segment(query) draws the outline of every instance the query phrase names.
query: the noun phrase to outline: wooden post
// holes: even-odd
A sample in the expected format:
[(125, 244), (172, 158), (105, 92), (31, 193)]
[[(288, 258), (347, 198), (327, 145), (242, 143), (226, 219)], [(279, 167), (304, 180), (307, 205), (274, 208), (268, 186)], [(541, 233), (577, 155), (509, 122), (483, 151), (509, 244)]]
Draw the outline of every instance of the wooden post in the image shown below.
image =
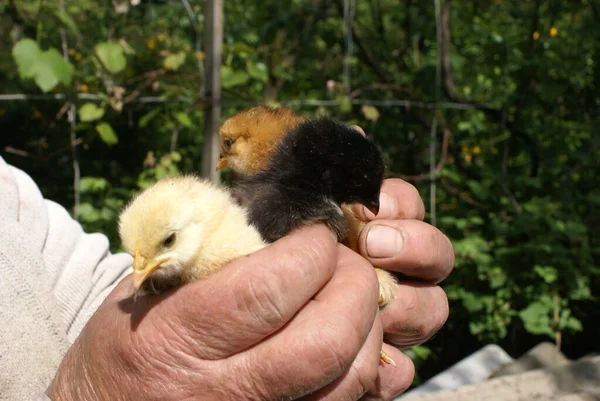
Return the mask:
[(202, 161), (202, 176), (208, 178), (217, 184), (220, 180), (220, 175), (215, 168), (219, 155), (219, 146), (218, 129), (220, 124), (221, 106), (221, 91), (220, 70), (222, 59), (223, 25), (223, 0), (207, 0), (205, 10), (205, 41), (204, 45), (205, 53), (205, 80), (204, 85), (205, 89), (204, 104), (204, 141)]

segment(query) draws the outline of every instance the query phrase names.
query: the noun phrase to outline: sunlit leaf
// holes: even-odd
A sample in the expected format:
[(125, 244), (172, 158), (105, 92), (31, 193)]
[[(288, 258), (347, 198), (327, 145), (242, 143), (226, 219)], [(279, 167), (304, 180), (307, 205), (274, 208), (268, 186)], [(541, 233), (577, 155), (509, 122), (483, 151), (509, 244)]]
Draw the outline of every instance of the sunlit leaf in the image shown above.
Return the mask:
[(119, 44), (111, 42), (103, 42), (97, 44), (94, 48), (96, 54), (106, 69), (110, 72), (114, 74), (118, 73), (125, 69), (127, 62), (124, 52), (122, 48)]
[(256, 63), (251, 65), (248, 69), (248, 74), (253, 78), (258, 80), (262, 82), (267, 82), (268, 76), (267, 68), (265, 64), (263, 63)]
[(51, 70), (53, 75), (55, 76), (58, 81), (68, 86), (71, 82), (74, 68), (70, 63), (66, 61), (60, 53), (55, 48), (51, 48), (46, 51), (42, 52), (38, 61), (40, 63), (44, 65)]
[(35, 77), (35, 71), (38, 58), (39, 59), (41, 51), (37, 42), (31, 39), (22, 39), (14, 45), (12, 53), (18, 67), (19, 74), (22, 79), (31, 78)]
[(182, 112), (178, 112), (174, 114), (174, 116), (181, 125), (187, 128), (191, 128), (193, 125), (192, 121), (188, 115), (186, 113)]
[(163, 66), (165, 69), (174, 71), (178, 70), (185, 61), (186, 57), (186, 53), (183, 51), (182, 51), (172, 54), (168, 54), (163, 61)]
[(221, 84), (223, 88), (230, 88), (239, 85), (244, 84), (249, 80), (249, 75), (243, 72), (239, 71), (234, 71), (230, 68), (226, 66), (222, 66), (221, 71)]
[(94, 103), (87, 103), (80, 107), (78, 111), (79, 117), (81, 121), (86, 122), (93, 121), (99, 119), (103, 116), (105, 112), (103, 108), (99, 107)]
[(118, 138), (115, 132), (111, 126), (107, 122), (103, 122), (96, 125), (96, 130), (99, 134), (102, 140), (108, 145), (113, 145), (118, 143)]

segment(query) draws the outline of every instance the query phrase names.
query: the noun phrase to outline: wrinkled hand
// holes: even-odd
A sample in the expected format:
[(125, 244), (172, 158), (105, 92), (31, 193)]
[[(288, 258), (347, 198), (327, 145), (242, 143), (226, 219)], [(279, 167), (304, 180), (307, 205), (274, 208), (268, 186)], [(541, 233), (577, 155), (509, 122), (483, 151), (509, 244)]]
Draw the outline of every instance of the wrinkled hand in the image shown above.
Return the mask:
[[(364, 221), (370, 221), (362, 230), (359, 239), (359, 252), (375, 266), (391, 271), (400, 273), (415, 280), (405, 279), (400, 281), (400, 285), (394, 299), (380, 314), (386, 341), (400, 348), (407, 348), (423, 343), (434, 335), (444, 324), (448, 316), (448, 301), (444, 292), (437, 284), (449, 275), (454, 265), (454, 251), (448, 238), (436, 228), (422, 221), (425, 214), (424, 205), (415, 187), (399, 179), (389, 179), (384, 181), (380, 198), (380, 211), (376, 217), (363, 206), (356, 208), (357, 216)], [(371, 395), (377, 398), (387, 399), (407, 388), (395, 387), (400, 383), (392, 378), (399, 373), (387, 364), (379, 368), (378, 389)], [(411, 361), (399, 351), (390, 345), (384, 344), (384, 349), (395, 361), (404, 374), (414, 374), (414, 368)]]
[[(65, 357), (47, 394), (54, 400), (208, 400), (257, 399), (355, 400), (378, 385), (379, 352), (382, 344), (383, 332), (377, 309), (378, 288), (374, 270), (364, 258), (337, 243), (330, 232), (322, 224), (300, 230), (247, 257), (236, 260), (206, 279), (189, 284), (157, 296), (132, 299), (132, 283), (129, 277), (119, 284), (91, 318)], [(396, 370), (396, 376), (385, 378), (387, 385), (394, 388), (408, 386), (413, 376), (405, 377)], [(388, 329), (390, 320), (385, 318)]]

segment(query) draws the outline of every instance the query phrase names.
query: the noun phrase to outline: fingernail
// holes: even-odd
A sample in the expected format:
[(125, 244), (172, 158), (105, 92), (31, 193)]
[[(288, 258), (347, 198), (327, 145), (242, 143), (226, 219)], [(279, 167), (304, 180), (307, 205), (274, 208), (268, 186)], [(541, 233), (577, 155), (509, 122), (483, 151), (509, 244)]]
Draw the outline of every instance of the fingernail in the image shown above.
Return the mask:
[[(379, 212), (377, 216), (380, 218), (387, 218), (395, 214), (396, 203), (392, 197), (385, 193), (381, 191), (380, 198), (380, 208)], [(370, 220), (374, 219), (375, 215), (365, 207), (363, 205), (363, 213), (366, 218)]]
[(391, 257), (399, 253), (402, 249), (404, 243), (404, 239), (401, 233), (397, 230), (391, 227), (383, 225), (372, 225), (367, 234), (366, 243), (366, 250), (369, 257), (374, 258), (386, 258)]

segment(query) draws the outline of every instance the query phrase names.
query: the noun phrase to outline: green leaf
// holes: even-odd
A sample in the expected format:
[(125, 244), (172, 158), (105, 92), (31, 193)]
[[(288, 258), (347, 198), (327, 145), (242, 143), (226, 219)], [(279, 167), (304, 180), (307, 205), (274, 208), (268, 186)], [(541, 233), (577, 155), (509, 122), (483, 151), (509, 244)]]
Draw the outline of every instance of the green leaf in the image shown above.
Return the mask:
[(552, 323), (550, 316), (554, 309), (552, 303), (547, 301), (545, 302), (537, 301), (532, 303), (525, 309), (520, 312), (519, 315), (523, 322), (526, 330), (532, 334), (541, 335), (545, 334), (551, 337), (554, 337), (555, 333), (552, 327)]
[(569, 316), (566, 320), (565, 322), (561, 322), (561, 327), (564, 327), (569, 329), (575, 332), (579, 332), (583, 330), (583, 326), (580, 320), (572, 316)]
[(70, 85), (72, 78), (74, 67), (70, 63), (66, 61), (60, 53), (55, 48), (51, 48), (42, 53), (40, 57), (39, 61), (47, 66), (52, 72), (56, 79), (66, 85)]
[(266, 83), (268, 79), (268, 74), (266, 65), (263, 63), (256, 63), (251, 65), (248, 69), (248, 73), (251, 77), (264, 83)]
[(556, 281), (558, 277), (558, 273), (556, 268), (548, 266), (542, 266), (536, 265), (535, 267), (534, 265), (534, 270), (546, 283), (550, 284)]
[(174, 116), (181, 125), (187, 128), (191, 128), (193, 125), (192, 121), (186, 113), (182, 112), (178, 112), (174, 114)]
[(108, 71), (114, 74), (118, 73), (125, 69), (127, 62), (122, 47), (118, 44), (110, 42), (103, 42), (97, 44), (94, 49), (97, 56)]
[(163, 66), (165, 69), (174, 71), (178, 70), (185, 61), (186, 57), (186, 53), (183, 51), (182, 51), (172, 54), (168, 54), (163, 61)]
[(422, 359), (426, 359), (430, 356), (432, 352), (430, 348), (420, 345), (418, 345), (411, 348), (411, 349), (414, 353), (415, 357)]
[(59, 82), (59, 80), (53, 72), (50, 66), (46, 64), (38, 62), (36, 63), (34, 80), (37, 86), (45, 93), (46, 93), (53, 89)]
[(118, 138), (115, 132), (111, 126), (107, 122), (103, 122), (96, 125), (96, 130), (99, 134), (101, 138), (104, 142), (110, 146), (118, 143)]
[(103, 116), (105, 112), (103, 108), (98, 107), (95, 103), (86, 103), (78, 110), (79, 117), (81, 121), (86, 122), (93, 121), (99, 119)]
[(234, 72), (230, 67), (226, 66), (221, 66), (221, 78), (222, 82), (221, 83), (223, 88), (230, 88), (239, 85), (244, 84), (249, 80), (249, 75), (243, 72), (239, 71)]
[(82, 193), (94, 192), (98, 192), (103, 191), (109, 187), (109, 183), (106, 179), (98, 177), (82, 177), (80, 181), (80, 189)]
[(37, 61), (40, 57), (41, 51), (37, 43), (31, 39), (22, 39), (14, 45), (12, 52), (13, 57), (17, 63), (19, 74), (22, 79), (34, 78), (36, 69)]

